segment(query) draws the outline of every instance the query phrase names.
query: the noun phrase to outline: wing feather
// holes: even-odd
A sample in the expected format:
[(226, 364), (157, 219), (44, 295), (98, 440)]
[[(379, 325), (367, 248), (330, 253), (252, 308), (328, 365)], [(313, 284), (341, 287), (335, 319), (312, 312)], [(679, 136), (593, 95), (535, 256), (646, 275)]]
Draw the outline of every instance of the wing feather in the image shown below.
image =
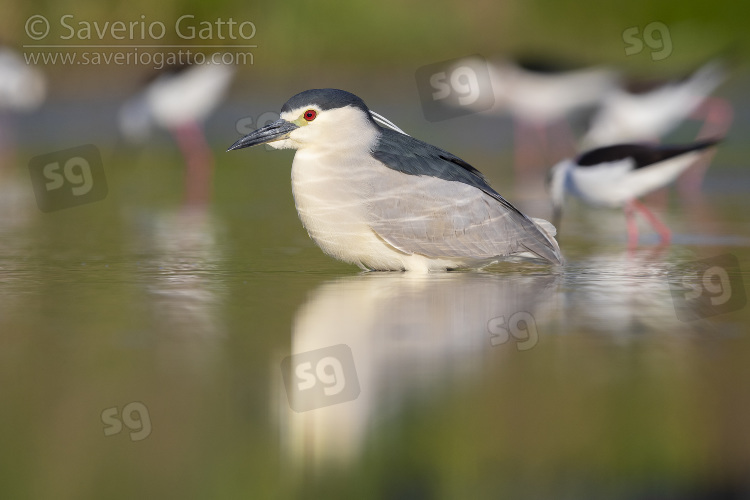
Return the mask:
[(479, 172), (458, 157), (405, 135), (384, 129), (385, 140), (381, 140), (372, 155), (391, 169), (385, 176), (379, 176), (369, 195), (368, 212), (371, 227), (379, 237), (401, 251), (436, 258), (461, 258), (485, 260), (529, 252), (540, 258), (556, 263), (562, 263), (563, 259), (551, 231), (525, 216), (490, 187)]

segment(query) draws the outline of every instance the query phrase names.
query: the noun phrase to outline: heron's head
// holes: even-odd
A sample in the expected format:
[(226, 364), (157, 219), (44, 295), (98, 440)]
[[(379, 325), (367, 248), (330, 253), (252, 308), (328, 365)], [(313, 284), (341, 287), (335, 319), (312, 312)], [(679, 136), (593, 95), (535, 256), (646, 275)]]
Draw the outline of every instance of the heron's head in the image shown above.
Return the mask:
[(267, 143), (277, 149), (334, 148), (342, 148), (360, 145), (370, 145), (380, 131), (373, 115), (362, 100), (354, 94), (339, 89), (312, 89), (300, 93), (288, 100), (281, 109), (280, 119), (243, 137), (230, 147), (229, 151)]

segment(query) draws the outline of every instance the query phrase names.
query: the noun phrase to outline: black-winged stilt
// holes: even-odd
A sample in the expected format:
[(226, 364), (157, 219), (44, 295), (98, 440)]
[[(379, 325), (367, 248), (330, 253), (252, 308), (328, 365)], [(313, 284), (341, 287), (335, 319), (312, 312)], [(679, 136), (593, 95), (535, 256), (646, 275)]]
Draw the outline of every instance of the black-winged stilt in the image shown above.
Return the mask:
[[(632, 81), (611, 89), (602, 101), (602, 105), (593, 117), (589, 130), (581, 140), (581, 149), (585, 150), (615, 144), (647, 141), (652, 142), (659, 141), (688, 118), (694, 118), (703, 122), (695, 140), (725, 136), (732, 121), (732, 110), (727, 101), (709, 95), (727, 78), (727, 66), (722, 60), (714, 60), (703, 65), (684, 78), (677, 80), (642, 82)], [(694, 193), (699, 189), (704, 174), (710, 160), (710, 154), (703, 161), (697, 162), (694, 168), (679, 181), (681, 190)]]
[(514, 60), (503, 60), (489, 64), (490, 75), (495, 98), (493, 113), (509, 113), (514, 121), (514, 166), (517, 174), (524, 182), (532, 180), (534, 170), (538, 173), (543, 166), (556, 162), (575, 151), (575, 140), (568, 121), (573, 114), (579, 111), (597, 106), (602, 98), (619, 84), (618, 72), (611, 68), (603, 66), (574, 66), (546, 58), (527, 57)]
[(46, 95), (46, 80), (41, 71), (25, 62), (23, 58), (15, 51), (8, 47), (0, 46), (0, 109), (19, 111), (26, 111), (35, 109), (42, 103)]
[(572, 194), (591, 206), (616, 208), (624, 207), (627, 221), (629, 246), (635, 246), (638, 236), (634, 215), (636, 211), (641, 212), (660, 236), (663, 244), (670, 242), (670, 230), (645, 206), (638, 202), (638, 198), (667, 185), (675, 180), (698, 159), (705, 150), (718, 143), (719, 139), (711, 139), (680, 146), (633, 144), (619, 144), (591, 150), (572, 160), (565, 160), (555, 165), (550, 172), (548, 180), (554, 211), (554, 223), (558, 226), (565, 195)]
[(120, 110), (119, 117), (120, 128), (124, 136), (134, 142), (143, 142), (151, 135), (153, 125), (158, 125), (168, 130), (174, 137), (185, 160), (186, 165), (185, 188), (185, 200), (187, 204), (204, 204), (210, 195), (213, 160), (201, 124), (221, 102), (235, 73), (235, 66), (209, 63), (198, 65), (186, 65), (165, 70), (147, 84), (143, 91), (124, 103)]
[[(41, 105), (45, 98), (47, 88), (45, 76), (40, 70), (26, 63), (22, 56), (10, 47), (0, 45), (0, 153), (12, 155), (14, 142), (13, 135), (12, 117), (2, 116), (7, 113), (24, 112), (32, 111)], [(0, 157), (0, 164), (5, 163)]]

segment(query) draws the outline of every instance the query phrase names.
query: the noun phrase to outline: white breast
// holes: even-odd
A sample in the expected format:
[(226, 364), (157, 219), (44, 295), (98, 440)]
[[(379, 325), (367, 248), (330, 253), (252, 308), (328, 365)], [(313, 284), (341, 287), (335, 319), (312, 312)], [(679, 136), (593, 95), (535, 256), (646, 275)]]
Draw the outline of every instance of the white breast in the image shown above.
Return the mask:
[(429, 271), (457, 267), (461, 262), (438, 259), (431, 259), (421, 255), (401, 252), (383, 241), (370, 227), (367, 200), (372, 198), (374, 189), (378, 184), (378, 176), (392, 176), (405, 175), (388, 169), (369, 155), (352, 157), (330, 152), (300, 150), (296, 153), (292, 168), (292, 189), (299, 217), (310, 236), (325, 253), (337, 259), (357, 265), (364, 269)]
[(364, 269), (418, 269), (429, 270), (424, 257), (404, 254), (387, 244), (374, 233), (368, 222), (367, 203), (378, 175), (383, 175), (388, 169), (368, 154), (363, 155), (339, 150), (335, 151), (316, 148), (300, 150), (296, 153), (292, 168), (292, 190), (300, 219), (310, 236), (325, 253), (337, 259), (357, 265)]

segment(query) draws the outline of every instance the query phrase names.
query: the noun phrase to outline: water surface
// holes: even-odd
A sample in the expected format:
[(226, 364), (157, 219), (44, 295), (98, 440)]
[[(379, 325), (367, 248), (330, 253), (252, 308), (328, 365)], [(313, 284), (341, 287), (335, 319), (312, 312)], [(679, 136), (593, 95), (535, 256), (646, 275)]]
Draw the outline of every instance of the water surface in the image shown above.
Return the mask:
[[(19, 151), (15, 163), (3, 170), (0, 200), (0, 390), (3, 402), (0, 483), (4, 498), (277, 498), (344, 495), (360, 498), (579, 497), (601, 495), (612, 498), (687, 491), (746, 488), (750, 461), (749, 308), (735, 299), (728, 310), (679, 300), (679, 293), (721, 294), (720, 284), (730, 284), (735, 297), (747, 287), (750, 268), (748, 178), (719, 165), (700, 198), (654, 197), (650, 203), (675, 231), (674, 244), (661, 248), (645, 226), (640, 248), (626, 248), (623, 214), (571, 206), (562, 224), (560, 242), (569, 263), (564, 267), (501, 264), (485, 270), (444, 274), (366, 273), (327, 258), (312, 244), (296, 218), (289, 186), (290, 153), (217, 154), (212, 202), (202, 207), (184, 203), (180, 156), (167, 147), (124, 157), (102, 147), (110, 193), (104, 201), (44, 214), (37, 209), (24, 160), (38, 152)], [(546, 202), (516, 190), (500, 172), (487, 172), (502, 194), (536, 216), (547, 215)], [(704, 290), (696, 261), (728, 257), (738, 264)], [(313, 397), (298, 388), (306, 380), (316, 385)], [(696, 313), (684, 322), (679, 310)]]

